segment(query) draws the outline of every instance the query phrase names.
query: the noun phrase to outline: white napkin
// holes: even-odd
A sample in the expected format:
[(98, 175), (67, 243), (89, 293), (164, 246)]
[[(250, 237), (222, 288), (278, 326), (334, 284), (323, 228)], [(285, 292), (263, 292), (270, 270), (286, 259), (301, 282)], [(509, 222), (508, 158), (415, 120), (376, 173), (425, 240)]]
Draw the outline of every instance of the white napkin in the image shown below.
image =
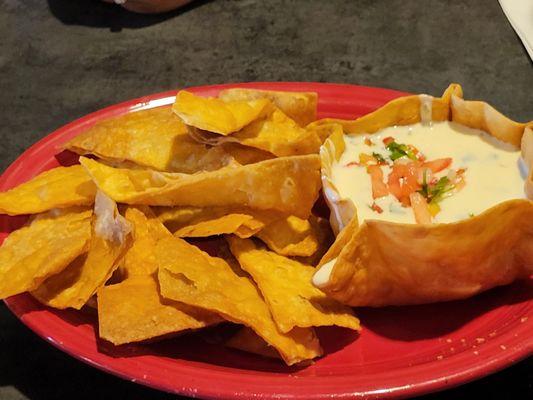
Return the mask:
[(510, 23), (522, 41), (531, 59), (533, 60), (533, 0), (499, 0), (501, 6)]

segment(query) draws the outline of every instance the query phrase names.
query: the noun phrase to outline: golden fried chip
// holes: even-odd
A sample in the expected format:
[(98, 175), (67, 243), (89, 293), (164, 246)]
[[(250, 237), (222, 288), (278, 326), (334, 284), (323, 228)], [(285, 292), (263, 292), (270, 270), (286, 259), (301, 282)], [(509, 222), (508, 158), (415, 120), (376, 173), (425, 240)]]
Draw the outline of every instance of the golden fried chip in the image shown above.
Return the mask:
[(156, 279), (152, 276), (134, 276), (118, 284), (101, 287), (98, 291), (98, 309), (99, 331), (100, 337), (116, 345), (142, 341), (155, 338), (159, 338), (166, 335), (198, 329), (221, 322), (222, 318), (213, 313), (172, 301), (161, 299)]
[(0, 214), (16, 215), (27, 214), (34, 214), (50, 210), (54, 208), (62, 208), (74, 206), (91, 205), (94, 201), (96, 188), (90, 177), (81, 165), (77, 165), (69, 167), (58, 167), (44, 172), (27, 182), (23, 183), (16, 187), (0, 194)]
[(263, 117), (271, 109), (272, 103), (267, 99), (261, 99), (246, 101), (232, 101), (226, 102), (216, 98), (207, 98), (198, 96), (186, 91), (182, 90), (177, 93), (175, 102), (172, 109), (186, 124), (194, 127), (223, 135), (227, 135), (232, 133), (238, 131), (253, 121)]
[(311, 216), (309, 220), (310, 221), (317, 238), (318, 244), (318, 248), (315, 253), (310, 256), (304, 257), (295, 257), (293, 258), (303, 264), (313, 266), (317, 266), (322, 258), (326, 253), (335, 241), (335, 237), (332, 230), (331, 226), (328, 220), (323, 218)]
[(63, 270), (77, 257), (86, 251), (91, 237), (91, 210), (76, 207), (62, 210), (54, 210), (48, 213), (39, 215), (28, 225), (11, 233), (5, 240), (0, 249), (0, 298), (4, 298), (37, 288), (46, 278)]
[(133, 226), (133, 244), (127, 252), (122, 263), (119, 267), (120, 276), (124, 279), (132, 276), (143, 275), (149, 275), (155, 273), (157, 269), (157, 265), (153, 250), (158, 240), (172, 235), (157, 218), (148, 206), (139, 206), (141, 207), (128, 206), (125, 211), (125, 217)]
[(323, 123), (325, 124), (318, 125), (310, 124), (305, 128), (316, 133), (320, 139), (321, 143), (322, 143), (329, 137), (334, 134), (338, 134), (343, 135), (343, 128), (341, 124), (337, 123)]
[(245, 206), (264, 210), (271, 209), (303, 218), (307, 218), (316, 199), (320, 188), (320, 158), (316, 155), (290, 157), (278, 158), (244, 166), (228, 167), (216, 171), (199, 173), (194, 175), (176, 174), (143, 170), (116, 169), (104, 165), (93, 160), (81, 157), (80, 161), (95, 181), (98, 187), (119, 203), (170, 206), (195, 206), (199, 207), (220, 206)]
[(321, 348), (313, 330), (309, 328), (298, 328), (286, 333), (281, 333), (277, 328), (267, 306), (253, 282), (236, 265), (232, 267), (223, 259), (210, 256), (206, 253), (178, 238), (170, 238), (159, 241), (156, 247), (156, 257), (159, 263), (159, 271), (158, 275), (162, 297), (216, 312), (231, 322), (240, 323), (250, 327), (268, 343), (278, 350), (285, 361), (289, 365), (314, 358), (322, 354)]
[(204, 237), (208, 236), (233, 233), (240, 237), (246, 238), (251, 236), (262, 229), (271, 222), (282, 217), (279, 212), (267, 210), (253, 210), (249, 208), (209, 207), (205, 208), (191, 207), (157, 207), (154, 211), (156, 212), (160, 221), (163, 222), (174, 235), (178, 237)]
[(273, 154), (279, 157), (318, 153), (323, 140), (318, 136), (319, 129), (306, 129), (299, 126), (279, 109), (275, 109), (267, 117), (253, 121), (248, 125), (239, 131), (234, 133), (229, 136), (221, 136), (215, 133), (193, 127), (189, 127), (189, 134), (197, 141), (210, 145), (219, 145), (233, 142), (259, 149)]
[(243, 327), (234, 335), (230, 339), (226, 341), (225, 345), (232, 348), (269, 358), (274, 358), (279, 359), (280, 357), (279, 353), (271, 346), (267, 343), (251, 329), (247, 327)]
[(227, 155), (223, 149), (215, 149), (196, 142), (188, 134), (187, 129), (179, 117), (174, 114), (170, 107), (161, 107), (152, 109), (139, 111), (99, 122), (67, 143), (64, 147), (81, 155), (93, 154), (104, 160), (113, 163), (129, 163), (163, 171), (192, 173), (203, 170), (214, 170), (228, 164), (231, 160), (231, 156)]
[(223, 90), (219, 93), (218, 97), (224, 101), (237, 101), (254, 100), (263, 98), (267, 98), (289, 117), (297, 122), (300, 126), (304, 126), (316, 120), (318, 96), (315, 92), (293, 92), (275, 91), (254, 89), (242, 88), (232, 88)]
[(246, 146), (236, 143), (228, 142), (214, 148), (214, 149), (218, 148), (222, 149), (224, 153), (230, 156), (233, 160), (242, 165), (245, 165), (259, 162), (274, 158), (275, 156), (271, 153), (252, 147)]
[(314, 273), (316, 272), (314, 268), (276, 254), (258, 246), (250, 239), (241, 239), (234, 237), (227, 237), (231, 250), (243, 269), (249, 273), (258, 286), (265, 300), (280, 331), (285, 332), (291, 331), (295, 327), (304, 327), (336, 325), (356, 330), (360, 329), (359, 322), (349, 307), (345, 306), (330, 298), (313, 286), (311, 281)]
[(267, 244), (268, 247), (279, 254), (287, 256), (312, 256), (318, 249), (319, 245), (317, 233), (315, 231), (315, 225), (312, 225), (309, 220), (305, 220), (294, 216), (291, 216), (273, 221), (254, 235)]
[(99, 191), (96, 196), (95, 204), (93, 233), (88, 252), (85, 256), (79, 257), (63, 271), (46, 279), (36, 290), (32, 291), (32, 295), (42, 303), (52, 307), (61, 309), (70, 308), (80, 309), (112, 275), (131, 243), (131, 225), (118, 213), (115, 203)]

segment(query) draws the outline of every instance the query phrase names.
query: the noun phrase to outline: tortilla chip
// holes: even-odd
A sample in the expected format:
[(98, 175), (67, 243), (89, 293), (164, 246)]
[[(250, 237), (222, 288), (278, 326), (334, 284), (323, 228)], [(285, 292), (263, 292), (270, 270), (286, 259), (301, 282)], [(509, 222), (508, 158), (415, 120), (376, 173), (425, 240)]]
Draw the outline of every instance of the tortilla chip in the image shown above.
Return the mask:
[(295, 329), (288, 333), (281, 333), (277, 328), (267, 307), (256, 286), (236, 265), (232, 266), (221, 258), (211, 257), (206, 253), (178, 238), (170, 238), (159, 241), (155, 250), (159, 266), (158, 276), (162, 296), (180, 302), (216, 312), (229, 321), (246, 325), (253, 329), (262, 338), (279, 351), (286, 363), (290, 365), (319, 356), (322, 352), (317, 338), (313, 330), (309, 328), (301, 328)]
[(54, 208), (63, 208), (75, 206), (91, 205), (94, 201), (96, 188), (90, 177), (81, 165), (77, 165), (69, 167), (59, 167), (43, 172), (29, 181), (21, 184), (14, 188), (0, 194), (0, 214), (16, 215), (27, 214), (34, 214), (50, 210)]
[(219, 93), (218, 97), (224, 101), (239, 101), (254, 100), (264, 98), (268, 99), (289, 117), (297, 122), (300, 126), (304, 126), (316, 120), (318, 97), (317, 93), (311, 92), (292, 92), (276, 91), (241, 88), (224, 89)]
[(226, 341), (225, 346), (250, 353), (260, 355), (264, 357), (280, 359), (281, 358), (278, 352), (271, 346), (267, 343), (251, 329), (247, 327), (243, 327), (234, 335), (230, 339)]
[(214, 148), (220, 148), (235, 161), (241, 165), (245, 165), (259, 162), (274, 158), (276, 157), (271, 153), (255, 148), (247, 146), (242, 145), (238, 143), (230, 143), (224, 143), (219, 146)]
[(311, 282), (315, 269), (257, 246), (252, 239), (241, 239), (234, 237), (228, 237), (231, 251), (237, 259), (242, 268), (251, 275), (258, 286), (265, 300), (280, 331), (288, 332), (297, 327), (304, 328), (316, 326), (327, 326), (334, 325), (356, 330), (360, 330), (359, 321), (353, 314), (351, 309), (326, 296), (323, 292), (313, 286)]
[(67, 143), (64, 147), (81, 155), (92, 154), (115, 165), (122, 164), (129, 164), (142, 166), (157, 170), (187, 173), (192, 173), (203, 170), (214, 170), (230, 163), (232, 158), (221, 149), (212, 149), (191, 139), (183, 122), (172, 111), (170, 106), (139, 111), (99, 122)]
[(335, 237), (328, 219), (311, 216), (309, 220), (317, 237), (318, 248), (312, 256), (302, 257), (291, 257), (303, 264), (315, 267), (319, 264), (320, 261), (335, 241)]
[(100, 337), (116, 345), (142, 341), (161, 337), (176, 333), (199, 329), (223, 321), (218, 315), (213, 313), (179, 303), (161, 299), (156, 279), (152, 276), (134, 276), (118, 284), (101, 287), (98, 291), (98, 309), (99, 331)]
[(321, 138), (317, 135), (318, 129), (306, 129), (299, 126), (279, 109), (274, 109), (267, 117), (254, 121), (239, 131), (234, 133), (229, 136), (221, 136), (215, 133), (193, 127), (189, 127), (189, 134), (196, 140), (203, 143), (211, 145), (217, 145), (235, 142), (271, 153), (279, 157), (318, 153), (322, 142)]
[(278, 212), (267, 210), (263, 211), (246, 208), (212, 207), (205, 208), (191, 207), (158, 207), (154, 209), (157, 214), (160, 221), (177, 237), (203, 237), (224, 234), (229, 234), (233, 233), (240, 237), (247, 238), (265, 227), (265, 225), (283, 216)]
[(168, 206), (194, 206), (199, 207), (222, 206), (245, 206), (264, 210), (271, 209), (303, 218), (307, 218), (316, 199), (320, 188), (320, 158), (316, 155), (301, 156), (278, 158), (244, 166), (222, 168), (217, 171), (199, 173), (194, 175), (176, 174), (143, 170), (114, 169), (90, 159), (81, 157), (80, 161), (92, 177), (99, 188), (116, 201), (121, 203)]
[(343, 128), (341, 124), (337, 123), (326, 123), (318, 125), (312, 124), (308, 125), (306, 129), (307, 129), (316, 133), (320, 139), (321, 143), (322, 143), (329, 137), (334, 134), (338, 134), (343, 135)]
[(0, 249), (0, 298), (4, 298), (27, 291), (35, 289), (48, 277), (62, 271), (77, 257), (86, 251), (91, 237), (91, 210), (77, 208), (54, 210), (48, 213), (39, 215), (28, 225), (11, 233), (5, 240)]
[(61, 309), (70, 308), (80, 309), (112, 275), (131, 243), (131, 226), (124, 218), (119, 215), (115, 204), (99, 191), (96, 196), (95, 207), (95, 217), (93, 233), (87, 254), (78, 258), (63, 271), (45, 280), (36, 290), (32, 291), (32, 295), (42, 303), (52, 307)]
[(134, 276), (153, 275), (157, 270), (157, 265), (153, 251), (157, 241), (165, 237), (171, 236), (171, 234), (157, 218), (148, 206), (139, 206), (141, 207), (128, 206), (124, 212), (125, 218), (133, 225), (133, 244), (127, 252), (122, 263), (119, 267), (120, 277), (124, 279)]
[(309, 220), (305, 220), (294, 216), (291, 216), (273, 221), (254, 235), (267, 244), (268, 247), (280, 255), (291, 256), (312, 256), (319, 248), (318, 236)]
[(253, 121), (263, 117), (271, 109), (272, 105), (270, 101), (266, 99), (261, 99), (246, 101), (232, 101), (226, 102), (216, 98), (208, 98), (197, 96), (184, 90), (182, 90), (177, 93), (175, 102), (172, 108), (175, 113), (188, 125), (204, 130), (217, 133), (225, 136), (234, 132), (238, 131)]

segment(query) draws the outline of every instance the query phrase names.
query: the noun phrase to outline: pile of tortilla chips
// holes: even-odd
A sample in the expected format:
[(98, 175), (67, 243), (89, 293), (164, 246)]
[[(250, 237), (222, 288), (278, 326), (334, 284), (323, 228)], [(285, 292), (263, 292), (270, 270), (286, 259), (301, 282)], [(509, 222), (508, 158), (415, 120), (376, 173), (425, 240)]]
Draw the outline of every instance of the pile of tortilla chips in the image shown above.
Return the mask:
[[(311, 212), (321, 190), (319, 148), (327, 136), (341, 128), (337, 123), (307, 126), (316, 120), (317, 94), (277, 92), (248, 89), (222, 90), (218, 98), (200, 97), (186, 91), (179, 91), (174, 106), (143, 110), (100, 122), (65, 144), (64, 148), (81, 156), (77, 165), (52, 169), (0, 195), (0, 213), (11, 215), (31, 214), (26, 226), (11, 233), (0, 248), (0, 298), (29, 291), (37, 300), (50, 307), (79, 309), (97, 304), (100, 337), (116, 345), (161, 339), (227, 322), (243, 326), (228, 342), (227, 346), (270, 357), (281, 357), (287, 364), (306, 363), (323, 354), (314, 327), (332, 325), (358, 330), (360, 324), (351, 309), (329, 298), (310, 283), (315, 267), (334, 239), (328, 223)], [(215, 257), (203, 251), (196, 244), (208, 236), (216, 245)]]

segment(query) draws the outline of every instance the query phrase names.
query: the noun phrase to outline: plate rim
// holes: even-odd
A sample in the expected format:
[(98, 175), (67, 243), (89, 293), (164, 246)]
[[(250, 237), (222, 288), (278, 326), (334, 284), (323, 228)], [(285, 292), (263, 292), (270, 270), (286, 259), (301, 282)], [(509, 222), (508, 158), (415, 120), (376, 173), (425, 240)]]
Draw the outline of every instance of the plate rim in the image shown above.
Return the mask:
[[(464, 352), (440, 361), (441, 367), (446, 371), (445, 376), (429, 379), (417, 379), (415, 383), (388, 388), (360, 391), (342, 389), (338, 392), (332, 391), (311, 394), (305, 391), (295, 394), (295, 386), (286, 386), (286, 392), (282, 393), (273, 391), (256, 391), (260, 386), (272, 386), (272, 382), (263, 383), (239, 392), (226, 387), (226, 391), (217, 385), (213, 385), (214, 377), (208, 376), (203, 378), (208, 385), (201, 387), (193, 385), (179, 387), (155, 383), (150, 379), (127, 372), (98, 360), (100, 356), (104, 358), (111, 357), (97, 351), (97, 359), (85, 356), (76, 351), (75, 346), (70, 346), (56, 340), (48, 334), (43, 326), (39, 326), (38, 321), (20, 314), (17, 306), (30, 294), (23, 294), (3, 300), (8, 308), (20, 321), (39, 336), (58, 349), (83, 362), (115, 376), (163, 391), (190, 396), (199, 396), (211, 398), (232, 398), (236, 399), (247, 398), (254, 395), (264, 398), (288, 398), (313, 399), (354, 397), (377, 398), (396, 398), (419, 395), (449, 388), (492, 374), (530, 356), (533, 351), (533, 318), (518, 327), (524, 336), (520, 342), (523, 346), (511, 347), (506, 352), (494, 353), (482, 362), (475, 363), (469, 368), (464, 368), (451, 374), (445, 365), (457, 360), (458, 356), (465, 357)], [(36, 152), (42, 147), (61, 141), (62, 135), (74, 128), (91, 124), (102, 119), (160, 105), (157, 101), (173, 98), (178, 89), (143, 96), (108, 106), (74, 120), (60, 127), (34, 143), (13, 161), (0, 176), (0, 190), (10, 186), (10, 176)], [(275, 90), (298, 90), (295, 86), (301, 86), (303, 90), (314, 90), (307, 87), (324, 87), (347, 91), (360, 90), (368, 90), (396, 97), (409, 94), (391, 89), (339, 83), (299, 82), (243, 82), (189, 87), (185, 88), (194, 92), (215, 93), (222, 89), (233, 87), (244, 87)], [(512, 340), (516, 329), (499, 336), (508, 343)], [(316, 377), (297, 377), (300, 382)], [(192, 366), (200, 372), (205, 368)], [(492, 344), (497, 347), (501, 341)], [(185, 369), (192, 369), (188, 364)], [(48, 312), (47, 307), (41, 307)], [(209, 370), (210, 375), (215, 371)]]

